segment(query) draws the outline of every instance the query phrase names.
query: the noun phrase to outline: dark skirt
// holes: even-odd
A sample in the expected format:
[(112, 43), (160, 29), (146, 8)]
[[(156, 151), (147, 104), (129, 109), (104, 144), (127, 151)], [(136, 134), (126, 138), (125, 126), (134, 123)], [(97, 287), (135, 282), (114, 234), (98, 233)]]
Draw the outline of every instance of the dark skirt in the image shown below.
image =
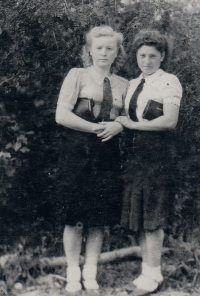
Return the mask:
[(124, 189), (124, 195), (121, 222), (122, 226), (130, 229), (136, 232), (140, 230), (147, 230), (152, 231), (160, 228), (165, 229), (171, 222), (174, 201), (176, 189), (176, 150), (173, 142), (173, 132), (126, 132), (126, 154), (127, 158), (124, 164), (123, 171), (123, 175), (125, 184)]
[(57, 203), (57, 211), (60, 219), (67, 225), (75, 225), (80, 222), (86, 227), (96, 227), (116, 225), (120, 223), (122, 200), (122, 182), (120, 176), (120, 162), (119, 141), (118, 136), (106, 142), (102, 143), (100, 139), (94, 134), (86, 133), (65, 129), (62, 139), (62, 147), (60, 155), (58, 174)]

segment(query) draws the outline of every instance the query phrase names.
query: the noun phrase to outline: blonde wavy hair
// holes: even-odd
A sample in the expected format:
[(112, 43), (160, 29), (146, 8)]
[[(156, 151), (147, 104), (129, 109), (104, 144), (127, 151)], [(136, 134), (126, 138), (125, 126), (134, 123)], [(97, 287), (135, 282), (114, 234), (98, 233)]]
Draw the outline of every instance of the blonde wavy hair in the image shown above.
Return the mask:
[(123, 40), (123, 36), (122, 34), (115, 31), (109, 26), (100, 26), (92, 28), (88, 33), (86, 33), (85, 41), (86, 39), (86, 44), (83, 46), (82, 53), (81, 57), (83, 62), (83, 66), (86, 67), (93, 65), (93, 61), (90, 52), (91, 47), (93, 38), (104, 37), (115, 37), (117, 42), (118, 50), (118, 54), (116, 58), (111, 66), (111, 72), (115, 72), (114, 73), (118, 72), (121, 67), (124, 63), (126, 56), (123, 45), (122, 46)]

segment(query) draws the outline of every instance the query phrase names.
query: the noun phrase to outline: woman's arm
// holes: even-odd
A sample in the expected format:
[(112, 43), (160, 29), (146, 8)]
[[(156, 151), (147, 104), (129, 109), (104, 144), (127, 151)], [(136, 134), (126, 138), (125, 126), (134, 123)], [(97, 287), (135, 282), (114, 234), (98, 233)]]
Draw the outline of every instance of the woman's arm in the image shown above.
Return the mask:
[(91, 133), (98, 134), (103, 128), (98, 125), (98, 124), (87, 121), (76, 115), (66, 107), (65, 107), (61, 105), (57, 105), (56, 114), (56, 122), (68, 128), (78, 131)]
[(83, 119), (72, 112), (73, 109), (75, 104), (76, 104), (79, 93), (82, 71), (81, 69), (76, 68), (72, 68), (64, 80), (59, 94), (58, 102), (56, 112), (56, 122), (68, 128), (79, 131), (83, 132), (87, 132), (96, 134), (98, 133), (92, 129), (97, 128), (98, 124), (92, 123)]
[(130, 119), (126, 116), (123, 116), (117, 117), (116, 121), (120, 122), (123, 126), (129, 129), (147, 131), (159, 131), (167, 129), (173, 129), (176, 127), (178, 119), (179, 112), (179, 108), (177, 105), (173, 104), (164, 104), (163, 107), (163, 111), (164, 115), (150, 121), (145, 121), (135, 122)]

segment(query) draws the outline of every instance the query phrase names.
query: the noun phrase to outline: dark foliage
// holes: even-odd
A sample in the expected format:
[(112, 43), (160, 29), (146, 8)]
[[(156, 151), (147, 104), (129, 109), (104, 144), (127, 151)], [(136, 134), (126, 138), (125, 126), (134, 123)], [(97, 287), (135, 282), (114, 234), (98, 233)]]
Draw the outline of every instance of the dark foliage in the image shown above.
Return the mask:
[(138, 71), (132, 53), (131, 45), (134, 35), (142, 28), (153, 28), (158, 29), (162, 32), (174, 36), (175, 51), (167, 71), (173, 73), (178, 76), (183, 86), (184, 91), (179, 122), (176, 132), (179, 151), (178, 167), (179, 171), (178, 192), (176, 197), (175, 218), (171, 231), (175, 237), (183, 237), (184, 241), (190, 240), (192, 229), (199, 225), (200, 199), (199, 177), (200, 169), (200, 139), (199, 94), (200, 88), (199, 79), (200, 75), (199, 32), (199, 5), (194, 0), (194, 7), (162, 0), (158, 1), (121, 1), (117, 0), (109, 1), (103, 0), (97, 1), (31, 0), (12, 0), (2, 2), (0, 9), (0, 109), (1, 113), (0, 129), (0, 163), (1, 167), (0, 176), (1, 181), (0, 196), (0, 213), (1, 235), (5, 243), (10, 243), (18, 239), (19, 235), (26, 236), (32, 231), (34, 233), (43, 228), (52, 232), (56, 231), (54, 223), (56, 214), (53, 210), (56, 203), (56, 184), (57, 162), (59, 154), (62, 130), (55, 122), (55, 106), (62, 81), (71, 68), (81, 66), (80, 52), (84, 41), (84, 34), (92, 26), (103, 24), (109, 24), (124, 34), (125, 39), (124, 43), (128, 56), (126, 64), (119, 74), (129, 79), (138, 76)]

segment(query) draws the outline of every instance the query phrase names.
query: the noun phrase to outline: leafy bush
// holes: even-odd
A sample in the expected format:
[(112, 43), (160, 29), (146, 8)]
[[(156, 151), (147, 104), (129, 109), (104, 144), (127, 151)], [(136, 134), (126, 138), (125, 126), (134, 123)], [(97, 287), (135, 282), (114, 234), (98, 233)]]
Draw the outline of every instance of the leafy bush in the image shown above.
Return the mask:
[(175, 211), (175, 220), (172, 230), (174, 235), (187, 234), (189, 230), (199, 223), (200, 204), (198, 179), (200, 158), (199, 153), (199, 93), (200, 89), (199, 80), (200, 59), (199, 48), (199, 4), (195, 1), (191, 1), (190, 5), (178, 2), (142, 0), (137, 1), (101, 0), (97, 1), (85, 0), (80, 1), (42, 0), (38, 1), (12, 0), (3, 2), (0, 8), (0, 51), (1, 55), (0, 68), (0, 104), (2, 113), (1, 128), (1, 145), (0, 158), (1, 166), (0, 213), (2, 228), (6, 241), (10, 240), (17, 229), (22, 229), (25, 235), (33, 226), (38, 227), (43, 221), (46, 227), (52, 230), (56, 214), (52, 211), (56, 205), (56, 175), (62, 129), (54, 123), (55, 106), (62, 81), (72, 67), (81, 67), (80, 51), (84, 42), (84, 34), (92, 26), (103, 24), (107, 24), (123, 33), (125, 39), (124, 43), (128, 56), (126, 64), (119, 74), (129, 79), (138, 76), (138, 70), (132, 55), (131, 45), (134, 35), (142, 28), (153, 28), (174, 36), (175, 50), (168, 71), (178, 76), (184, 88), (184, 92), (177, 135), (177, 142), (179, 146), (179, 168), (180, 176)]

